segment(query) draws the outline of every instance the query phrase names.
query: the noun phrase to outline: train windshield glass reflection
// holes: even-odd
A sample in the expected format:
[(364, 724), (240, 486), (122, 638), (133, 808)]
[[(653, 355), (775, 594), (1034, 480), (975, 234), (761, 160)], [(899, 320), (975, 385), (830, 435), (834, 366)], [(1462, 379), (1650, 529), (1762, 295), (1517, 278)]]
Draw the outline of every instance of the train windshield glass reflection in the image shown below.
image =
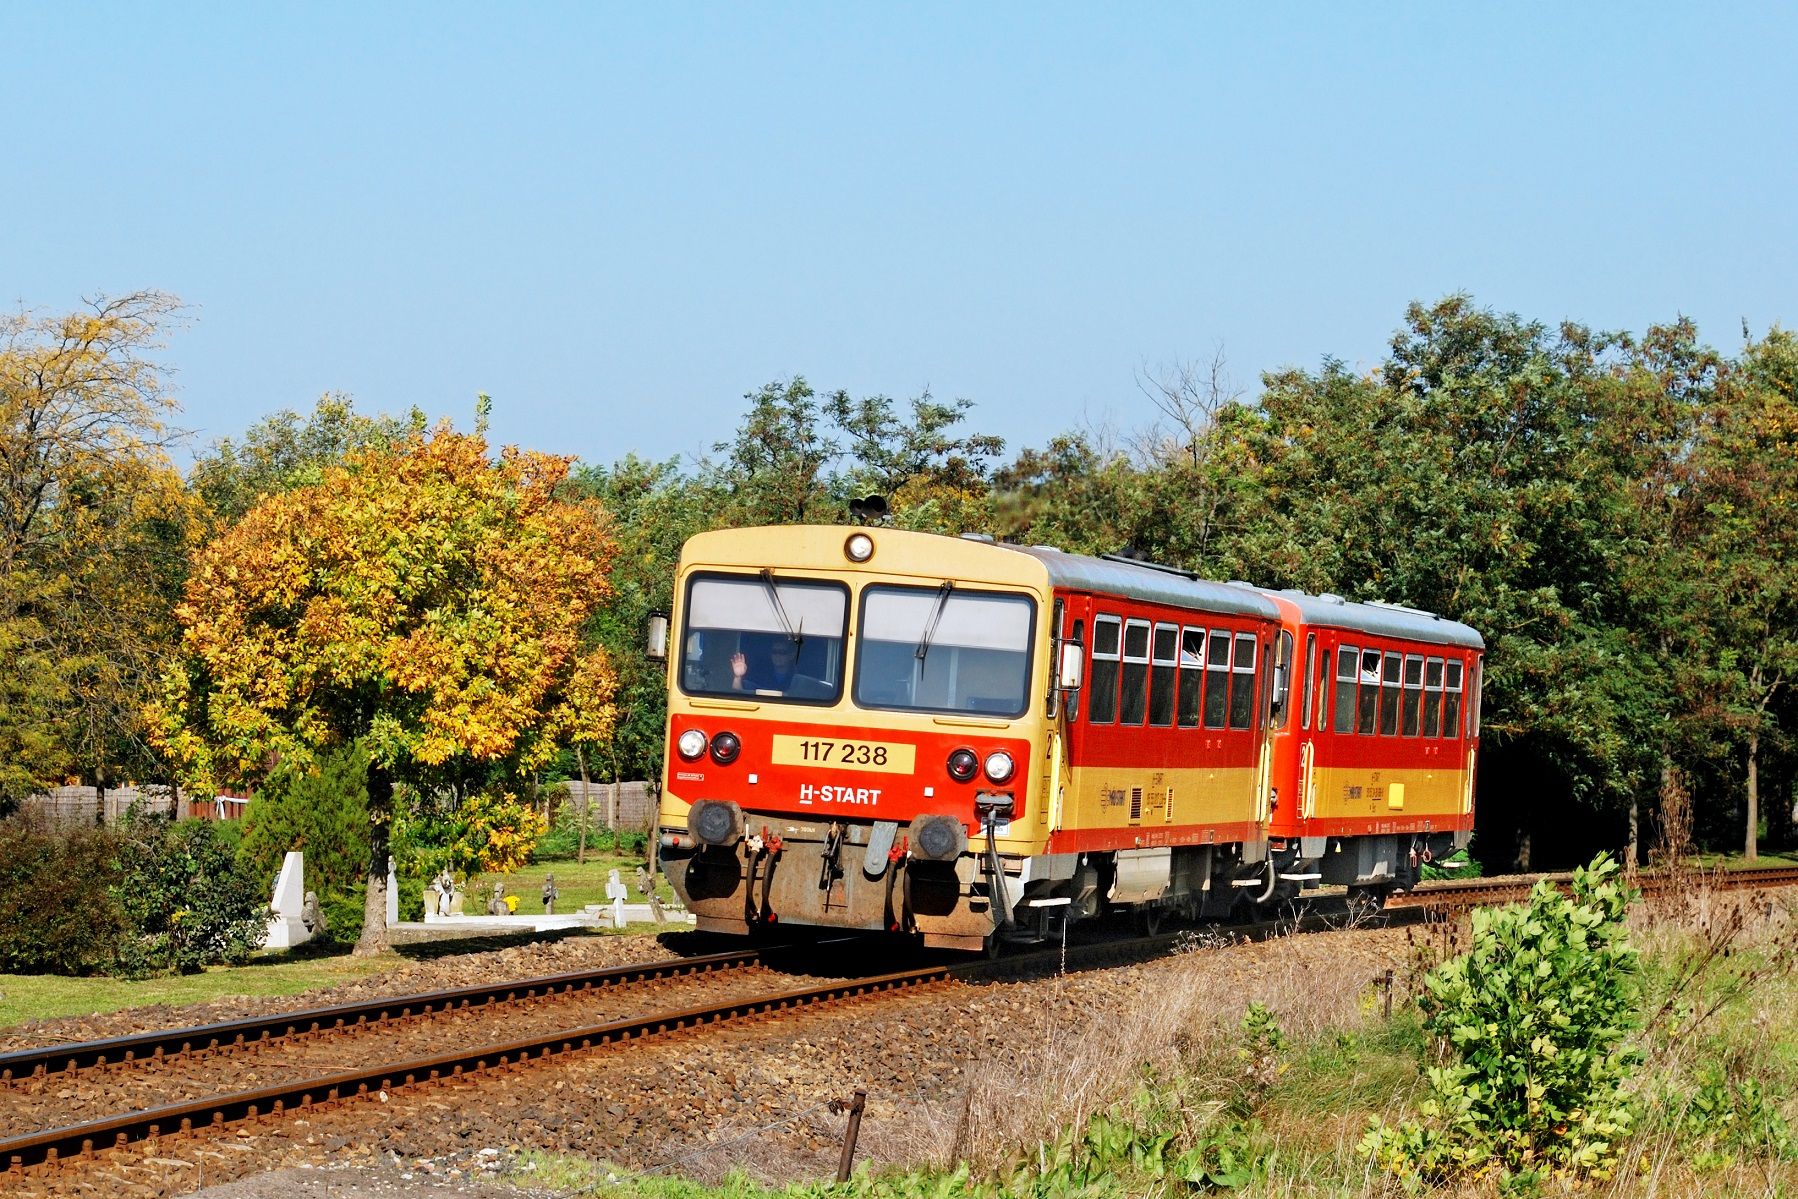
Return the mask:
[(1034, 601), (1022, 595), (874, 585), (863, 591), (854, 701), (863, 707), (990, 715), (1017, 716), (1027, 708)]

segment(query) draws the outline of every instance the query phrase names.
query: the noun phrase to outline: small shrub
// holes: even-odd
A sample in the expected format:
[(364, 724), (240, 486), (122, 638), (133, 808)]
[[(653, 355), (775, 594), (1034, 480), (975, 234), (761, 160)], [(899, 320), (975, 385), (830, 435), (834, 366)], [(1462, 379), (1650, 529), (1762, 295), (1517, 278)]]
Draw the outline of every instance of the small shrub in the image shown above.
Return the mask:
[(118, 850), (119, 873), (109, 893), (130, 926), (119, 945), (119, 967), (128, 977), (164, 972), (194, 973), (211, 964), (243, 962), (266, 934), (267, 906), (260, 883), (218, 840), (213, 822), (197, 820), (174, 823), (158, 818), (130, 821), (122, 830)]
[(115, 962), (127, 921), (111, 891), (119, 876), (116, 835), (109, 829), (86, 827), (62, 834), (34, 830), (21, 821), (11, 820), (0, 826), (0, 972), (24, 974), (88, 975), (107, 971)]
[(1435, 1183), (1494, 1171), (1523, 1182), (1544, 1173), (1606, 1177), (1636, 1118), (1623, 1087), (1638, 1055), (1625, 1041), (1637, 1024), (1638, 959), (1626, 936), (1625, 917), (1633, 892), (1620, 882), (1618, 865), (1603, 857), (1575, 873), (1570, 897), (1542, 880), (1524, 904), (1474, 912), (1469, 950), (1428, 974), (1420, 1001), (1426, 1025), (1453, 1063), (1426, 1070), (1432, 1096), (1420, 1107), (1424, 1120), (1392, 1126), (1376, 1121), (1359, 1147), (1362, 1154), (1409, 1181)]

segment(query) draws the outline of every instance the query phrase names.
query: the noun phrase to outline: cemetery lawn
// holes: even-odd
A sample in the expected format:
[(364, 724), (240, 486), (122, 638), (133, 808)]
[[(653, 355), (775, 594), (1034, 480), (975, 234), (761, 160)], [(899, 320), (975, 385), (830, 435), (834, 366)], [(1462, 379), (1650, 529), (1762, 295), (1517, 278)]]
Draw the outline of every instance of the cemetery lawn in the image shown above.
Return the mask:
[(94, 1014), (153, 1004), (186, 1005), (239, 996), (278, 996), (298, 994), (316, 988), (351, 982), (391, 969), (398, 958), (391, 954), (370, 958), (352, 958), (346, 948), (334, 956), (269, 956), (238, 967), (213, 967), (199, 974), (136, 980), (0, 974), (0, 1026), (10, 1026), (27, 1020)]
[[(590, 853), (585, 864), (570, 860), (533, 863), (508, 876), (475, 875), (465, 885), (469, 896), (467, 912), (482, 911), (496, 879), (504, 877), (506, 884), (505, 894), (518, 896), (517, 915), (540, 915), (543, 911), (541, 892), (546, 874), (554, 874), (560, 895), (554, 907), (557, 914), (577, 913), (588, 904), (608, 904), (604, 891), (610, 871), (615, 869), (628, 890), (626, 903), (642, 903), (643, 898), (636, 888), (637, 869), (644, 864), (640, 856)], [(664, 904), (672, 903), (672, 892), (663, 876), (657, 875), (657, 892)], [(474, 899), (479, 899), (481, 906), (477, 909)]]

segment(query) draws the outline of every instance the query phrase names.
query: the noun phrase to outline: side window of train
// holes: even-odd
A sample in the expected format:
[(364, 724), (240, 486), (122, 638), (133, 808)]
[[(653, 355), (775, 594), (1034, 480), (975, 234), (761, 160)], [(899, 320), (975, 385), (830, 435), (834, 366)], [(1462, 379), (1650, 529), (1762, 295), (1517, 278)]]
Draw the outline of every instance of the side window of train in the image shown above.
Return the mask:
[(1174, 722), (1177, 662), (1177, 655), (1180, 632), (1178, 625), (1156, 624), (1153, 631), (1149, 713), (1149, 722), (1152, 726), (1170, 727)]
[(1474, 664), (1473, 683), (1468, 708), (1468, 736), (1478, 737), (1482, 714), (1483, 658), (1476, 658)]
[(1230, 677), (1231, 634), (1228, 630), (1214, 629), (1210, 631), (1207, 649), (1207, 675), (1204, 708), (1204, 724), (1207, 729), (1221, 729), (1226, 727), (1228, 706), (1228, 689)]
[(1101, 615), (1094, 618), (1093, 641), (1091, 654), (1089, 723), (1112, 724), (1116, 717), (1120, 652), (1121, 622), (1118, 617)]
[(1449, 659), (1445, 665), (1445, 686), (1443, 720), (1443, 737), (1459, 738), (1461, 734), (1461, 723), (1463, 680), (1463, 663), (1457, 659)]
[(1285, 729), (1290, 723), (1293, 665), (1294, 638), (1290, 631), (1282, 630), (1279, 636), (1277, 653), (1272, 676), (1274, 681), (1270, 688), (1274, 693), (1270, 701), (1275, 707), (1273, 724), (1276, 728)]
[(1404, 690), (1402, 728), (1402, 736), (1415, 737), (1419, 735), (1421, 702), (1422, 698), (1423, 657), (1415, 655), (1407, 655), (1404, 660)]
[(1356, 729), (1359, 734), (1372, 735), (1375, 730), (1381, 675), (1381, 652), (1375, 649), (1362, 649), (1360, 662), (1358, 703), (1356, 717)]
[(1124, 628), (1122, 690), (1118, 722), (1125, 725), (1143, 725), (1145, 717), (1149, 659), (1150, 627), (1149, 622), (1140, 620), (1126, 620)]
[(1051, 633), (1050, 654), (1045, 701), (1045, 715), (1052, 720), (1057, 714), (1059, 691), (1057, 685), (1059, 670), (1059, 656), (1065, 623), (1065, 601), (1058, 597), (1054, 602), (1050, 627)]
[(1359, 651), (1357, 647), (1344, 645), (1338, 648), (1337, 659), (1334, 732), (1339, 733), (1352, 733), (1354, 729), (1354, 719)]
[(1380, 734), (1386, 736), (1398, 735), (1400, 698), (1401, 654), (1388, 651), (1384, 656), (1382, 679), (1380, 723)]
[(1426, 660), (1423, 724), (1425, 737), (1435, 737), (1441, 734), (1441, 706), (1443, 686), (1443, 658), (1430, 658)]
[(1178, 721), (1181, 728), (1197, 727), (1200, 722), (1204, 667), (1205, 629), (1188, 627), (1183, 629), (1180, 651), (1178, 695)]
[(1236, 636), (1230, 686), (1230, 728), (1235, 729), (1249, 729), (1253, 727), (1255, 714), (1254, 699), (1257, 639), (1253, 634), (1239, 632)]
[(1300, 708), (1302, 729), (1309, 730), (1312, 725), (1313, 676), (1316, 670), (1317, 640), (1315, 633), (1307, 635)]

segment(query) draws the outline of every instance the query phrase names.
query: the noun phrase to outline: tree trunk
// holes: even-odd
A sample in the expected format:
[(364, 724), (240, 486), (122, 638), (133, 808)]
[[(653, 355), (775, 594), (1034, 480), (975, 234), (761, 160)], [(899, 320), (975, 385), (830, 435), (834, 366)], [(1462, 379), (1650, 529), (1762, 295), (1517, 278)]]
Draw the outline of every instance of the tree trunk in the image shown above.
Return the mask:
[(370, 857), (366, 883), (364, 921), (361, 935), (353, 950), (354, 956), (373, 956), (389, 949), (389, 932), (386, 922), (386, 888), (390, 850), (393, 791), (393, 780), (387, 770), (371, 762), (367, 769), (367, 794), (370, 825)]
[(1525, 873), (1531, 871), (1531, 858), (1532, 854), (1531, 835), (1528, 830), (1524, 830), (1519, 833), (1517, 856), (1517, 871)]
[(1751, 863), (1757, 860), (1757, 846), (1759, 815), (1758, 774), (1758, 731), (1749, 733), (1746, 760), (1747, 805), (1745, 845), (1745, 859)]
[(581, 803), (579, 811), (579, 836), (577, 852), (577, 862), (584, 864), (590, 807), (590, 779), (583, 747), (577, 745), (575, 749), (580, 774), (581, 788)]
[(1639, 819), (1639, 799), (1632, 794), (1628, 808), (1628, 820), (1624, 867), (1627, 877), (1634, 877), (1639, 863), (1640, 832)]

